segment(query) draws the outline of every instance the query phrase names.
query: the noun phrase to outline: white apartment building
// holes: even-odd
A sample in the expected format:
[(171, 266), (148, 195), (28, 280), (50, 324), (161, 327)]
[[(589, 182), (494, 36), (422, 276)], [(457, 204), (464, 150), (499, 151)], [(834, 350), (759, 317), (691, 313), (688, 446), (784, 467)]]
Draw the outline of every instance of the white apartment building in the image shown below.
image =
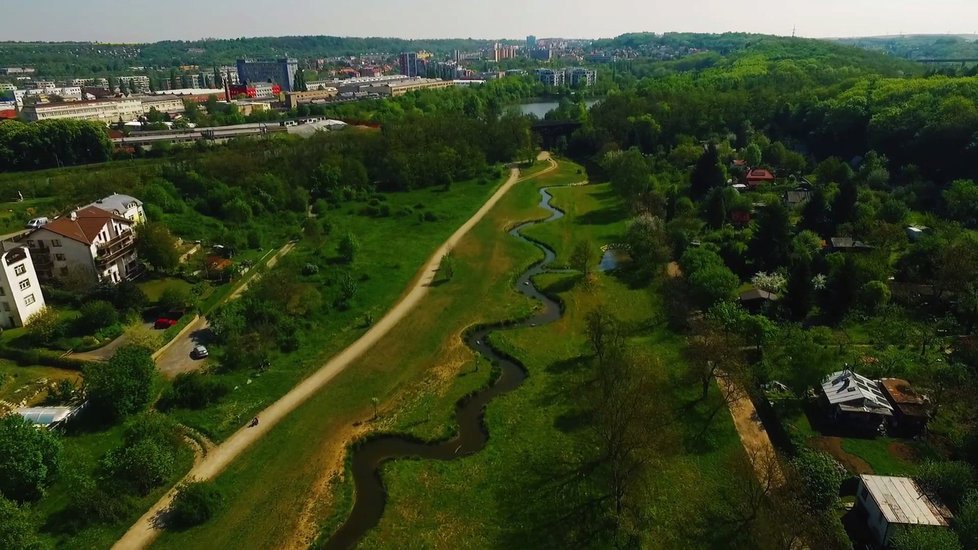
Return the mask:
[(13, 84), (0, 82), (0, 92), (11, 91), (17, 90), (16, 89), (16, 88)]
[(72, 212), (68, 215), (56, 219), (27, 235), (27, 244), (31, 249), (38, 277), (43, 279), (74, 277), (91, 278), (97, 283), (115, 284), (135, 277), (141, 270), (136, 251), (132, 220), (91, 205)]
[(45, 304), (37, 274), (34, 267), (29, 249), (23, 246), (17, 246), (0, 254), (0, 325), (4, 328), (22, 327), (31, 316), (44, 308)]
[(26, 106), (22, 109), (22, 116), (28, 121), (34, 121), (58, 119), (74, 119), (100, 121), (110, 124), (120, 120), (125, 121), (135, 120), (144, 114), (142, 102), (138, 99), (115, 99), (111, 100), (87, 101), (41, 104)]
[(565, 81), (565, 73), (559, 70), (545, 69), (541, 69), (537, 70), (537, 78), (545, 85), (549, 87), (556, 87), (563, 86)]

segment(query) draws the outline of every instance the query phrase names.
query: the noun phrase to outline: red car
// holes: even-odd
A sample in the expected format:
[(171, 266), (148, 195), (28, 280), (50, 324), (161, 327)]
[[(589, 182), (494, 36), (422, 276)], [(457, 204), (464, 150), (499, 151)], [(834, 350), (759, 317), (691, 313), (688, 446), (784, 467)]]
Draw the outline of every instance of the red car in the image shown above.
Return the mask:
[(173, 319), (165, 318), (158, 318), (153, 326), (157, 329), (166, 329), (175, 325), (179, 322)]

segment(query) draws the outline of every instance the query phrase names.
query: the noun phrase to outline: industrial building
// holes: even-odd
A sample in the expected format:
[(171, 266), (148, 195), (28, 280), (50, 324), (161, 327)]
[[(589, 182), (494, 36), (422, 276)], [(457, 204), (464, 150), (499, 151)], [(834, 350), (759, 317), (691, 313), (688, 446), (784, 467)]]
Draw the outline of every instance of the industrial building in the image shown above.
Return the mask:
[(246, 84), (272, 83), (277, 84), (285, 91), (294, 91), (293, 86), (298, 68), (298, 60), (290, 58), (284, 58), (272, 61), (255, 61), (243, 59), (237, 60), (237, 73), (239, 81)]
[(34, 121), (58, 119), (75, 119), (101, 121), (109, 124), (120, 120), (127, 121), (134, 120), (144, 114), (142, 102), (138, 99), (113, 99), (111, 100), (82, 101), (28, 105), (23, 108), (22, 117), (28, 121)]

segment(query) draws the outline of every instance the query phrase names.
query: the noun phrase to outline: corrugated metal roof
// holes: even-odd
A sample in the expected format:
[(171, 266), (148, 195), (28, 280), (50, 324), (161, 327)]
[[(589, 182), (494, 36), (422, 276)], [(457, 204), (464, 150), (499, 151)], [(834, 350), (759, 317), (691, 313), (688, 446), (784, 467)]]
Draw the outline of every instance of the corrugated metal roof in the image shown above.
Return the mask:
[(948, 521), (950, 514), (947, 510), (933, 502), (924, 494), (911, 478), (869, 475), (860, 475), (861, 480), (879, 506), (888, 523), (893, 524), (927, 525), (936, 526), (948, 526)]
[(885, 415), (892, 415), (893, 409), (879, 388), (878, 383), (849, 370), (843, 370), (830, 375), (823, 381), (822, 388), (830, 404), (843, 406), (848, 410), (858, 410)]

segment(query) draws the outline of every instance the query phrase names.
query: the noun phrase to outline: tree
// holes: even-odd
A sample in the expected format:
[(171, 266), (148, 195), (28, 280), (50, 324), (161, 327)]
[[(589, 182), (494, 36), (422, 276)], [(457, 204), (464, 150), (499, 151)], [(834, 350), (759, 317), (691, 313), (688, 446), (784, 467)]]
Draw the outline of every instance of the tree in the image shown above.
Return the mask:
[(971, 228), (978, 228), (978, 186), (974, 181), (968, 180), (957, 180), (952, 183), (949, 189), (943, 192), (943, 197), (946, 204), (949, 215), (956, 220)]
[(590, 275), (595, 254), (595, 249), (589, 240), (578, 241), (574, 248), (569, 261), (571, 268), (580, 272), (586, 281)]
[(348, 232), (340, 241), (338, 248), (338, 253), (343, 260), (348, 263), (352, 263), (356, 255), (360, 248), (360, 244), (356, 237), (351, 233)]
[(36, 534), (36, 524), (30, 510), (25, 506), (19, 506), (12, 501), (0, 496), (0, 548), (23, 550), (38, 550), (43, 548)]
[(844, 183), (840, 184), (839, 191), (834, 200), (832, 206), (832, 219), (836, 228), (843, 224), (851, 222), (856, 218), (858, 195), (858, 189), (855, 181), (849, 181)]
[(139, 286), (132, 281), (126, 280), (114, 286), (111, 300), (113, 305), (122, 312), (137, 312), (147, 305), (149, 299)]
[(757, 226), (748, 248), (749, 255), (754, 262), (754, 267), (761, 270), (770, 271), (776, 270), (786, 264), (791, 253), (792, 235), (790, 220), (788, 211), (782, 204), (776, 203), (767, 206), (759, 211), (757, 217)]
[(603, 161), (603, 165), (609, 174), (612, 188), (626, 201), (631, 201), (643, 193), (649, 190), (651, 173), (647, 160), (640, 150), (633, 147), (624, 152), (615, 152), (607, 154)]
[(133, 417), (127, 424), (123, 434), (123, 444), (105, 455), (101, 462), (102, 469), (114, 481), (123, 484), (141, 495), (146, 495), (153, 488), (163, 484), (174, 472), (177, 451), (181, 444), (181, 434), (176, 423), (170, 418), (158, 413), (152, 412)]
[(740, 282), (739, 278), (728, 268), (724, 265), (712, 265), (696, 271), (687, 276), (691, 296), (693, 300), (701, 309), (706, 310), (719, 302), (731, 299)]
[(720, 164), (718, 151), (716, 145), (711, 143), (699, 158), (690, 176), (691, 185), (691, 192), (694, 198), (701, 198), (707, 194), (711, 189), (718, 187), (722, 187), (726, 185), (727, 178), (723, 168)]
[(805, 204), (802, 210), (799, 228), (804, 230), (808, 230), (822, 236), (829, 236), (830, 231), (829, 224), (829, 216), (828, 203), (823, 189), (819, 187), (812, 192), (811, 197)]
[(807, 316), (814, 302), (814, 295), (813, 274), (810, 260), (806, 258), (796, 258), (791, 265), (786, 290), (785, 303), (792, 316), (796, 319), (802, 319)]
[(46, 430), (39, 429), (19, 414), (11, 414), (0, 419), (0, 496), (21, 501), (35, 500), (43, 495), (45, 489), (58, 474), (60, 465), (61, 443), (54, 434)]
[(625, 237), (625, 241), (629, 248), (632, 268), (640, 278), (650, 277), (659, 271), (664, 263), (668, 261), (670, 254), (669, 238), (661, 218), (644, 214), (635, 218), (629, 223)]
[(762, 160), (762, 152), (760, 147), (756, 143), (752, 143), (744, 150), (744, 159), (747, 165), (752, 168), (759, 166)]
[(840, 488), (845, 478), (845, 470), (834, 458), (823, 452), (810, 449), (802, 449), (792, 461), (792, 465), (800, 475), (805, 488), (807, 500), (811, 506), (817, 510), (826, 511), (832, 509), (837, 502)]
[(56, 310), (46, 307), (41, 310), (29, 316), (25, 323), (27, 331), (33, 341), (39, 345), (45, 345), (50, 343), (61, 335), (64, 330), (64, 324)]
[(171, 506), (169, 518), (173, 527), (186, 528), (204, 523), (213, 517), (223, 505), (224, 500), (223, 495), (213, 482), (205, 481), (191, 481), (180, 486)]
[(179, 263), (180, 254), (176, 244), (176, 240), (166, 225), (156, 222), (147, 222), (139, 227), (137, 231), (137, 249), (139, 256), (157, 270), (168, 270), (176, 268)]
[(97, 330), (111, 326), (119, 322), (119, 314), (115, 307), (112, 303), (102, 300), (96, 300), (85, 303), (80, 309), (81, 316), (80, 320), (86, 327)]
[(92, 363), (85, 368), (85, 390), (92, 407), (113, 420), (119, 420), (143, 410), (150, 403), (155, 366), (150, 351), (138, 346), (124, 346), (119, 348), (107, 363)]
[(605, 364), (613, 357), (621, 356), (625, 350), (625, 335), (621, 322), (604, 307), (600, 307), (586, 314), (585, 323), (585, 329), (586, 335), (599, 365)]

